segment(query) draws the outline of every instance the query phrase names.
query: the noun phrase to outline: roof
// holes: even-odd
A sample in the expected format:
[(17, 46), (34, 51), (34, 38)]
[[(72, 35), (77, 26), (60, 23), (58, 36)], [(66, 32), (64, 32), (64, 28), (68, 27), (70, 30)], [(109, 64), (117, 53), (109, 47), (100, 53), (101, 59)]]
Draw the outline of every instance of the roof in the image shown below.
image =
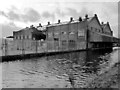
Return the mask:
[(29, 28), (28, 27), (24, 28), (18, 31), (15, 31), (13, 32), (17, 33), (29, 30), (30, 32), (30, 29), (32, 33), (34, 31), (38, 31), (38, 32), (40, 31), (36, 29), (38, 28), (33, 27)]
[(40, 28), (43, 29), (43, 28), (46, 29), (46, 27), (50, 27), (55, 26), (63, 25), (67, 24), (72, 23), (84, 22), (88, 21), (87, 22), (91, 21), (94, 17), (88, 17), (87, 21), (86, 18), (83, 18), (82, 21), (79, 21), (79, 19), (73, 20), (72, 22), (70, 21), (66, 21), (58, 23), (54, 23), (49, 25), (45, 25), (42, 27)]
[(105, 28), (107, 24), (102, 24), (102, 26), (101, 24), (102, 28)]
[(105, 24), (103, 24), (101, 25), (103, 29), (107, 26), (109, 27), (110, 31), (112, 31), (108, 22)]

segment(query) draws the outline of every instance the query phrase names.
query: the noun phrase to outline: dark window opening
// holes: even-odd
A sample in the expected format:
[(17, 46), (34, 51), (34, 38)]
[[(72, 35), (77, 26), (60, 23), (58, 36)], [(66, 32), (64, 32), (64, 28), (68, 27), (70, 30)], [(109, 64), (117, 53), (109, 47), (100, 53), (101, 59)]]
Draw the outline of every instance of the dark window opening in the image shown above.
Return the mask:
[(56, 41), (60, 40), (58, 38), (54, 38), (55, 42)]

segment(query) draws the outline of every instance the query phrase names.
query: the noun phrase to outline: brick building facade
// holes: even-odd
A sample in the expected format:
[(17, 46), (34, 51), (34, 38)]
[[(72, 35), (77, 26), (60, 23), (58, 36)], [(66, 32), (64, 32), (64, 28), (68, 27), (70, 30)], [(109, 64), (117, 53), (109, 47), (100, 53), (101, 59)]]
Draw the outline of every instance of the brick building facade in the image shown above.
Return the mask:
[[(13, 37), (15, 38), (13, 38), (15, 46), (17, 49), (23, 49), (23, 48), (27, 50), (35, 50), (37, 45), (37, 47), (40, 47), (42, 43), (40, 40), (40, 39), (44, 39), (47, 38), (43, 36), (46, 36), (42, 33), (43, 32), (39, 30), (32, 25), (32, 26), (29, 27), (31, 28), (27, 27), (23, 29), (18, 31), (14, 31), (13, 33)], [(45, 38), (40, 38), (43, 37)]]
[(47, 45), (48, 46), (47, 49), (50, 50), (56, 50), (60, 51), (67, 50), (77, 50), (81, 49), (92, 48), (94, 43), (92, 42), (108, 42), (106, 41), (113, 42), (109, 39), (111, 39), (113, 34), (112, 33), (109, 23), (107, 21), (107, 24), (102, 24), (100, 23), (98, 18), (96, 14), (92, 17), (88, 17), (88, 15), (84, 16), (86, 17), (82, 19), (81, 17), (77, 20), (73, 20), (73, 18), (70, 18), (70, 21), (66, 22), (60, 22), (60, 20), (58, 20), (58, 23), (54, 24), (52, 24), (48, 23), (48, 25), (46, 29), (46, 35), (47, 39), (46, 37)]

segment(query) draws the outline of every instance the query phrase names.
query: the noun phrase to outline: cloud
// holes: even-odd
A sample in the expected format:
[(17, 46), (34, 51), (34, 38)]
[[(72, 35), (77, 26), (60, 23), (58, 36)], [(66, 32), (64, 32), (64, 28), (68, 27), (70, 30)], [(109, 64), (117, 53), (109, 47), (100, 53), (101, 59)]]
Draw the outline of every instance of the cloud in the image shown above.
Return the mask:
[(82, 17), (85, 16), (85, 14), (87, 14), (91, 16), (93, 16), (93, 12), (88, 10), (87, 8), (82, 8), (81, 10), (77, 11), (76, 9), (72, 8), (67, 8), (69, 7), (62, 9), (59, 7), (60, 8), (57, 7), (54, 12), (51, 13), (48, 11), (43, 12), (42, 15), (43, 18), (51, 18), (53, 21), (58, 19), (59, 18), (60, 19), (61, 18), (65, 19), (64, 18), (68, 17), (68, 18), (72, 17), (76, 19), (79, 18), (80, 15)]
[(67, 8), (68, 13), (67, 11), (68, 16), (69, 15), (75, 18), (75, 19), (81, 16), (82, 17), (84, 17), (87, 13), (89, 16), (93, 16), (93, 12), (88, 10), (88, 9), (84, 7), (79, 11), (75, 10), (77, 9)]
[(7, 17), (5, 13), (3, 12), (5, 11), (0, 11), (0, 15)]
[(55, 13), (59, 16), (63, 17), (67, 15), (66, 11), (66, 7), (64, 10), (59, 8), (56, 8)]
[(40, 20), (40, 14), (35, 10), (31, 8), (29, 8), (25, 9), (23, 13), (19, 13), (21, 12), (16, 8), (16, 10), (13, 9), (13, 10), (10, 9), (8, 13), (4, 12), (5, 11), (0, 11), (0, 15), (1, 15), (12, 21), (16, 21), (27, 22), (35, 22), (39, 20)]
[(0, 32), (2, 32), (2, 37), (7, 37), (8, 35), (12, 35), (13, 31), (20, 30), (21, 28), (16, 26), (13, 22), (9, 22), (11, 23), (0, 24), (0, 28), (1, 28)]
[(22, 21), (27, 22), (35, 22), (40, 20), (40, 14), (35, 10), (31, 8), (28, 8), (26, 11), (26, 13), (22, 15), (22, 13), (20, 16), (22, 20)]
[(19, 14), (18, 14), (13, 11), (11, 11), (7, 13), (7, 17), (11, 20), (19, 21), (20, 19), (20, 18)]
[(55, 14), (52, 14), (47, 11), (46, 11), (42, 13), (42, 17), (47, 18), (53, 18), (54, 19), (55, 18)]

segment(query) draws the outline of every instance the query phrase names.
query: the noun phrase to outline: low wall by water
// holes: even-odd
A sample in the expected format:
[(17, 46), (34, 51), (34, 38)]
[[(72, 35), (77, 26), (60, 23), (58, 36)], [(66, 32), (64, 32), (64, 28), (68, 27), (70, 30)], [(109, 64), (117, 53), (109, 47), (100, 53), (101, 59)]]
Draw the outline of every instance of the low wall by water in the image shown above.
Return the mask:
[(107, 49), (112, 49), (112, 47), (100, 48), (89, 48), (91, 49), (82, 48), (76, 49), (78, 48), (69, 49), (71, 48), (63, 49), (57, 49), (59, 48), (55, 49), (48, 49), (48, 47), (45, 41), (41, 41), (43, 42), (39, 41), (32, 40), (30, 41), (31, 40), (27, 41), (28, 42), (24, 43), (21, 41), (5, 41), (1, 44), (0, 51), (0, 58), (2, 58), (1, 61), (8, 61), (20, 59), (20, 60), (23, 59), (30, 58), (39, 57), (47, 55), (51, 55), (63, 53), (68, 53), (76, 51), (91, 50)]
[(81, 50), (76, 50), (62, 51), (53, 51), (55, 50), (51, 51), (44, 52), (36, 53), (30, 53), (26, 54), (12, 55), (0, 56), (0, 57), (2, 61), (1, 62), (7, 61), (20, 60), (28, 59), (38, 57), (48, 56), (53, 55), (67, 53), (80, 51), (84, 51), (87, 49), (83, 49)]
[(32, 53), (26, 54), (12, 55), (2, 56), (0, 57), (1, 59), (0, 63), (1, 62), (8, 61), (21, 60), (33, 58), (35, 58), (39, 57), (37, 58), (41, 57), (54, 55), (66, 53), (76, 52), (85, 51), (87, 52), (92, 51), (102, 53), (105, 51), (105, 52), (108, 51), (112, 51), (112, 48), (105, 48), (107, 49), (101, 48), (103, 49), (87, 49), (75, 50), (71, 50), (67, 51), (69, 50), (63, 51), (52, 51), (37, 53)]

